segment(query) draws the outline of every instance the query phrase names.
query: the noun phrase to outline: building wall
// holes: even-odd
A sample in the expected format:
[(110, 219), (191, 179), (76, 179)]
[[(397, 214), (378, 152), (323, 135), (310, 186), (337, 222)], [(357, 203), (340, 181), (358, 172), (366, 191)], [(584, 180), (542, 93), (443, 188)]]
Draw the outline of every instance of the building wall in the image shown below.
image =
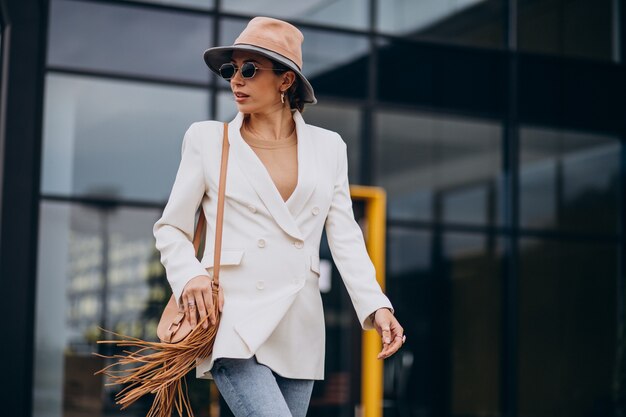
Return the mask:
[[(623, 328), (625, 132), (626, 88), (623, 59), (623, 2), (616, 0), (423, 1), (399, 0), (348, 0), (296, 2), (224, 0), (116, 1), (92, 0), (51, 0), (45, 4), (45, 63), (43, 71), (40, 174), (36, 196), (38, 216), (37, 247), (24, 257), (37, 265), (34, 320), (32, 416), (121, 415), (111, 400), (117, 388), (105, 386), (88, 372), (104, 364), (90, 353), (98, 348), (99, 326), (139, 337), (152, 336), (161, 306), (170, 296), (150, 231), (170, 192), (178, 164), (183, 133), (193, 121), (212, 119), (229, 121), (237, 111), (226, 83), (211, 75), (201, 59), (208, 46), (230, 44), (252, 16), (265, 15), (292, 20), (304, 33), (304, 71), (315, 88), (319, 103), (306, 109), (304, 120), (339, 132), (348, 145), (350, 182), (384, 187), (388, 195), (387, 292), (407, 333), (407, 344), (385, 364), (385, 416), (610, 416), (623, 409)], [(352, 415), (352, 404), (312, 408), (310, 415)], [(191, 387), (201, 411), (210, 401), (201, 385)], [(145, 415), (145, 403), (124, 415)]]

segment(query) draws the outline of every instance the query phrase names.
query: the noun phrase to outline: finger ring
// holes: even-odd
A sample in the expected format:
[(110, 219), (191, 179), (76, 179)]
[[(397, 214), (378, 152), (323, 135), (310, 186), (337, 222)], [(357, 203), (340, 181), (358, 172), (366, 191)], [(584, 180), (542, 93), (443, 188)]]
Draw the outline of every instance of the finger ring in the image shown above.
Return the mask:
[(187, 304), (191, 307), (195, 306), (195, 303), (194, 302), (190, 302)]
[(403, 335), (402, 340), (403, 343), (405, 343), (406, 339), (406, 335)]

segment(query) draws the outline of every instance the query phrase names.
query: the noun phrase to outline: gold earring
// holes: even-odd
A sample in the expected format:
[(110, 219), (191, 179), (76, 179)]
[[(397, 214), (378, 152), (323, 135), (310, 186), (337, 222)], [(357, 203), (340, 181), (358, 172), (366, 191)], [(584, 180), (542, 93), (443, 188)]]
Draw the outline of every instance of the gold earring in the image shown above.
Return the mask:
[(283, 90), (281, 93), (281, 103), (285, 104), (284, 103), (284, 99), (285, 93)]

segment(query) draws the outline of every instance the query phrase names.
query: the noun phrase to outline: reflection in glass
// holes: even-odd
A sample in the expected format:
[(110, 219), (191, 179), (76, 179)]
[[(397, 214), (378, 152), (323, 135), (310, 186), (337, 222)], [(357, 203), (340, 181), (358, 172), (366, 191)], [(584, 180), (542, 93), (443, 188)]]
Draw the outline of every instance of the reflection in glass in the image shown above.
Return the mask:
[(217, 97), (217, 107), (216, 111), (217, 115), (217, 119), (223, 122), (228, 122), (232, 120), (236, 115), (238, 111), (236, 104), (234, 100), (232, 92), (228, 91), (219, 91)]
[(385, 362), (385, 401), (401, 415), (499, 415), (500, 346), (502, 309), (501, 304), (501, 245), (497, 239), (480, 234), (434, 234), (430, 232), (392, 227), (389, 231), (389, 274), (387, 280), (387, 291), (408, 336), (405, 347)]
[(616, 362), (616, 295), (618, 278), (617, 263), (618, 249), (616, 245), (593, 242), (585, 243), (528, 239), (522, 239), (521, 244), (519, 291), (519, 366), (519, 403), (518, 415), (564, 417), (613, 416), (612, 399), (616, 393), (620, 399), (624, 394), (623, 378), (616, 378), (615, 372), (619, 372)]
[(208, 9), (213, 9), (215, 0), (133, 0), (136, 1), (140, 1), (148, 3), (153, 3), (166, 5), (177, 6), (186, 6), (195, 8)]
[[(367, 62), (369, 51), (367, 36), (348, 35), (303, 28), (304, 41), (303, 46), (303, 72), (314, 87), (316, 94), (325, 94), (366, 98), (368, 69)], [(222, 19), (220, 23), (220, 42), (224, 44), (232, 44), (247, 24), (249, 20), (231, 19)], [(227, 81), (221, 80), (221, 85), (227, 86)]]
[(450, 277), (450, 304), (451, 346), (450, 358), (451, 366), (451, 414), (459, 416), (498, 415), (500, 411), (499, 401), (500, 379), (501, 322), (503, 311), (501, 303), (501, 275), (500, 268), (502, 252), (500, 243), (492, 237), (484, 235), (462, 234), (447, 234), (443, 239), (444, 252), (447, 263), (441, 271)]
[(150, 84), (53, 74), (46, 77), (42, 177), (42, 193), (80, 196), (97, 195), (107, 197), (166, 201), (180, 160), (182, 139), (186, 130), (192, 122), (207, 119), (209, 95), (205, 90), (189, 88), (156, 86)]
[[(390, 227), (387, 234), (388, 259), (385, 291), (394, 306), (396, 316), (403, 327), (408, 339), (402, 349), (384, 362), (384, 401), (395, 415), (433, 415), (434, 405), (433, 393), (438, 391), (440, 387), (434, 385), (430, 377), (445, 369), (439, 364), (435, 364), (435, 346), (442, 341), (433, 338), (434, 322), (433, 311), (435, 299), (432, 248), (432, 234), (426, 231)], [(396, 410), (404, 411), (399, 414)]]
[(501, 149), (501, 126), (491, 122), (414, 113), (380, 112), (376, 115), (376, 156), (378, 183), (387, 190), (389, 205), (389, 217), (399, 219), (447, 222), (458, 222), (483, 225), (498, 223), (501, 218), (499, 204)]
[(290, 2), (289, 7), (285, 7), (285, 2), (275, 0), (251, 2), (247, 0), (221, 0), (221, 7), (222, 11), (253, 16), (257, 15), (268, 16), (288, 20), (292, 20), (358, 29), (367, 29), (369, 2), (361, 0), (310, 0), (299, 2)]
[(492, 115), (498, 118), (503, 118), (507, 97), (506, 56), (495, 50), (484, 50), (398, 39), (376, 38), (377, 56), (376, 93), (378, 99), (385, 102), (406, 104), (410, 107), (416, 107), (438, 109), (445, 113), (484, 115)]
[(558, 55), (575, 56), (606, 60), (610, 60), (612, 56), (612, 32), (617, 29), (612, 26), (612, 0), (581, 0), (577, 1), (557, 0), (519, 0), (518, 20), (519, 46), (521, 50)]
[[(53, 416), (86, 414), (103, 416), (105, 410), (115, 411), (116, 406), (109, 401), (120, 386), (104, 387), (102, 378), (93, 376), (93, 372), (106, 364), (104, 359), (92, 356), (92, 352), (113, 353), (107, 345), (97, 345), (95, 340), (112, 337), (99, 332), (99, 326), (132, 336), (154, 340), (159, 314), (169, 297), (170, 292), (152, 234), (152, 226), (161, 213), (159, 209), (141, 209), (93, 205), (87, 206), (43, 201), (40, 207), (40, 223), (37, 289), (34, 398), (35, 416)], [(139, 404), (134, 410), (143, 408)]]
[(50, 3), (50, 21), (47, 65), (102, 71), (108, 71), (145, 76), (153, 76), (198, 82), (208, 82), (210, 72), (202, 60), (202, 53), (212, 42), (212, 22), (209, 18), (134, 7), (79, 1), (57, 0)]
[(520, 223), (522, 227), (545, 228), (598, 233), (617, 233), (619, 185), (620, 142), (617, 138), (593, 134), (538, 128), (523, 128), (520, 132), (521, 156), (520, 185)]
[(502, 28), (504, 15), (501, 2), (494, 0), (386, 0), (377, 2), (377, 29), (382, 32), (414, 39), (425, 39), (482, 46), (495, 47), (501, 46), (503, 42)]

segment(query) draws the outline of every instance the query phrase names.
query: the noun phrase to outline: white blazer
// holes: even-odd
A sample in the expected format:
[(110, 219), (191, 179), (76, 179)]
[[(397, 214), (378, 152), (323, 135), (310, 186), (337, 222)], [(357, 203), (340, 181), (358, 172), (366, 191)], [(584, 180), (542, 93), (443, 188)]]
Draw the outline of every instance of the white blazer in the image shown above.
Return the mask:
[[(293, 117), (296, 124), (298, 171), (297, 186), (287, 201), (283, 200), (264, 165), (239, 134), (244, 115), (240, 113), (228, 124), (230, 149), (226, 183), (220, 278), (225, 302), (212, 356), (197, 362), (196, 377), (213, 379), (210, 372), (214, 360), (219, 357), (246, 358), (256, 355), (257, 360), (286, 378), (324, 379), (325, 329), (322, 300), (319, 288), (319, 249), (322, 232), (325, 228), (332, 256), (348, 291), (360, 323), (365, 330), (374, 328), (368, 315), (382, 307), (394, 308), (375, 279), (375, 269), (367, 253), (361, 229), (354, 218), (349, 190), (346, 144), (337, 133), (306, 124), (299, 111), (293, 111)], [(178, 301), (186, 284), (194, 276), (212, 274), (213, 252), (223, 128), (223, 122), (201, 121), (192, 124), (185, 134), (182, 146), (182, 158), (170, 196), (161, 218), (155, 223), (153, 231), (172, 290)], [(194, 230), (194, 217), (199, 204), (203, 206), (207, 219), (206, 247), (201, 262), (196, 259), (191, 241)]]

